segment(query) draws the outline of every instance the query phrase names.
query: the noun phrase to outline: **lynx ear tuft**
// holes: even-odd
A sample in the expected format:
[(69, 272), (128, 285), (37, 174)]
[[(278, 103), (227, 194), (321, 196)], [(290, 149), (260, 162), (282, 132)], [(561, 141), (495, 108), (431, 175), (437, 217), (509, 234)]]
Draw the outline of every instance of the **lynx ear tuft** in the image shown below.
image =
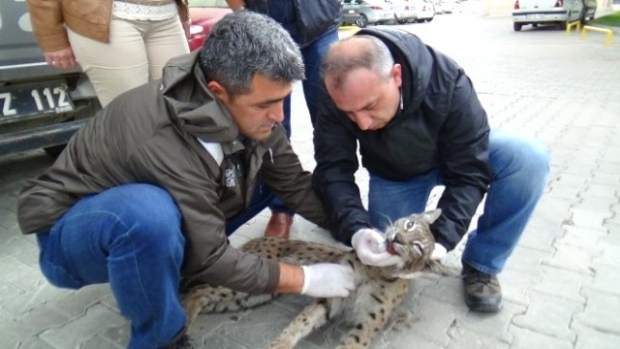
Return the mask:
[(423, 213), (423, 217), (425, 221), (429, 224), (433, 223), (434, 221), (438, 219), (442, 212), (443, 211), (439, 208), (435, 208), (437, 209), (430, 210)]

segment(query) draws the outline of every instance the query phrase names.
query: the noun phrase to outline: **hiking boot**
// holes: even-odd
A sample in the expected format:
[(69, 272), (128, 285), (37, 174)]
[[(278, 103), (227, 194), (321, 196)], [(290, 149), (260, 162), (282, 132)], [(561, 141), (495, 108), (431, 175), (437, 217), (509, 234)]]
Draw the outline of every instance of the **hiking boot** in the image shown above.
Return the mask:
[(463, 264), (462, 277), (463, 281), (466, 305), (473, 311), (480, 312), (496, 312), (500, 310), (502, 305), (501, 303), (502, 297), (501, 288), (497, 276), (481, 272), (464, 263)]
[(166, 346), (162, 347), (162, 349), (194, 349), (194, 348), (190, 341), (188, 336), (184, 334), (175, 339), (172, 343), (167, 344)]

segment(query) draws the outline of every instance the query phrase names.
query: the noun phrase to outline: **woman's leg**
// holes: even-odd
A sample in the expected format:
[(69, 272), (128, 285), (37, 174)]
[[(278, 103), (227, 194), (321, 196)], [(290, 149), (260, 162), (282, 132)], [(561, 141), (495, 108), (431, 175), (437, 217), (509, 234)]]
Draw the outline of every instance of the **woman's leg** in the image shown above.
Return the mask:
[(150, 80), (155, 80), (162, 77), (162, 70), (165, 64), (171, 59), (180, 55), (189, 53), (189, 48), (187, 40), (179, 18), (175, 17), (170, 19), (159, 21), (154, 21), (148, 22), (148, 29), (144, 34), (144, 39), (148, 60), (148, 64)]
[(128, 90), (141, 85), (149, 81), (149, 70), (147, 54), (139, 21), (129, 21), (113, 17), (110, 24), (110, 43), (104, 43), (82, 36), (68, 29), (68, 35), (71, 46), (78, 62), (89, 78), (94, 87), (101, 105), (105, 106), (117, 96)]

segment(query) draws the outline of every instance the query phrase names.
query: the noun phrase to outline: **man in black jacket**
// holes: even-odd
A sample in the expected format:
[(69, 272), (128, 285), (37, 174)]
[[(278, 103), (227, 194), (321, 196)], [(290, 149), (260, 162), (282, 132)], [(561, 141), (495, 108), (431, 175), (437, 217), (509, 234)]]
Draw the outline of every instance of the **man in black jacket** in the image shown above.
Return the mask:
[[(366, 250), (368, 257), (367, 264), (381, 264), (386, 255), (381, 232), (389, 222), (406, 215), (424, 210), (431, 191), (437, 184), (446, 186), (438, 204), (444, 213), (431, 227), (436, 243), (432, 258), (438, 260), (455, 247), (466, 233), (472, 218), (485, 195), (484, 213), (477, 222), (477, 229), (470, 233), (462, 258), (465, 299), (468, 306), (474, 311), (495, 312), (501, 308), (501, 290), (497, 277), (518, 241), (545, 187), (549, 160), (545, 149), (533, 142), (496, 130), (490, 131), (486, 114), (477, 97), (471, 82), (462, 69), (451, 59), (422, 43), (418, 37), (405, 31), (384, 28), (361, 30), (355, 35), (332, 46), (323, 60), (321, 71), (329, 98), (320, 106), (314, 133), (316, 168), (314, 174), (314, 187), (334, 220), (338, 222), (338, 240), (352, 244), (362, 259)], [(356, 153), (358, 141), (363, 165), (370, 174), (368, 201), (368, 212), (364, 207), (354, 177), (358, 164)]]

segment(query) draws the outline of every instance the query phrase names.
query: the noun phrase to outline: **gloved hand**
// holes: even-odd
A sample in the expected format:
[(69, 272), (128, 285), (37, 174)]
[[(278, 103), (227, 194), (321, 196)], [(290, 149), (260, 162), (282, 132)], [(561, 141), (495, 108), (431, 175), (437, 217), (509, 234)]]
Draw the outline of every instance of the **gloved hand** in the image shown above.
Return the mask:
[(376, 230), (367, 228), (365, 228), (357, 231), (352, 238), (352, 245), (356, 252), (358, 257), (363, 264), (381, 267), (394, 265), (402, 261), (400, 256), (393, 255), (387, 252), (387, 246), (385, 238), (383, 234)]
[(347, 297), (355, 287), (354, 280), (354, 274), (353, 270), (350, 266), (330, 263), (323, 263), (306, 266), (302, 266), (304, 273), (304, 281), (301, 293), (307, 295), (320, 298), (327, 297)]
[(430, 260), (436, 261), (440, 261), (445, 257), (447, 253), (447, 249), (442, 245), (438, 243), (435, 243), (434, 248), (432, 254), (431, 252)]

